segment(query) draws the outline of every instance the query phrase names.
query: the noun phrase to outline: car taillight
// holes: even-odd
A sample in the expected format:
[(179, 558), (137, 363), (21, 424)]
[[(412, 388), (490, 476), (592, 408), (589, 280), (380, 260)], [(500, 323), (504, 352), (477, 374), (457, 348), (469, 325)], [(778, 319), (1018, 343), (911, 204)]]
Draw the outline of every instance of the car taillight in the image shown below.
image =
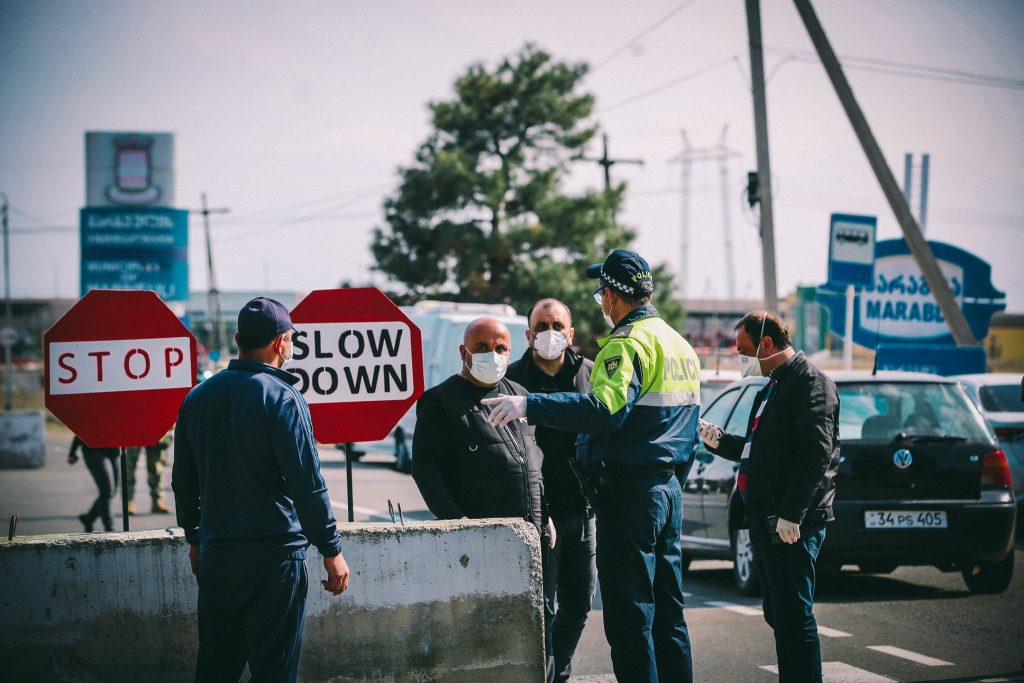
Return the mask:
[(982, 458), (980, 480), (981, 478), (981, 486), (987, 488), (1011, 488), (1011, 479), (1009, 465), (1006, 456), (1002, 450), (995, 450), (983, 454)]

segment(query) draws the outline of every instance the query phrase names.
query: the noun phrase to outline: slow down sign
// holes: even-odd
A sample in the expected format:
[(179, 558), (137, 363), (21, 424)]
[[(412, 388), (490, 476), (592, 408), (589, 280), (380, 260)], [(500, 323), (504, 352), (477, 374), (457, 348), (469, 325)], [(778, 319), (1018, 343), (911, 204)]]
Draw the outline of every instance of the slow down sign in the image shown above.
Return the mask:
[(316, 439), (324, 444), (382, 440), (423, 392), (422, 349), (420, 331), (391, 300), (374, 287), (314, 291), (301, 301), (291, 313), (294, 326), (292, 362), (285, 369), (300, 379), (296, 386), (309, 404)]

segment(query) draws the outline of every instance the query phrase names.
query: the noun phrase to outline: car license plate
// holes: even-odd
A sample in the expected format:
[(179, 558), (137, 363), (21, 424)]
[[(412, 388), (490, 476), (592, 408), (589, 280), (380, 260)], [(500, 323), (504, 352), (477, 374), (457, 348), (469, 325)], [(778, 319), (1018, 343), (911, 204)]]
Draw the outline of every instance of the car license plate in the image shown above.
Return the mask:
[(938, 528), (947, 528), (947, 511), (923, 510), (873, 510), (864, 512), (865, 520), (865, 528), (874, 529)]

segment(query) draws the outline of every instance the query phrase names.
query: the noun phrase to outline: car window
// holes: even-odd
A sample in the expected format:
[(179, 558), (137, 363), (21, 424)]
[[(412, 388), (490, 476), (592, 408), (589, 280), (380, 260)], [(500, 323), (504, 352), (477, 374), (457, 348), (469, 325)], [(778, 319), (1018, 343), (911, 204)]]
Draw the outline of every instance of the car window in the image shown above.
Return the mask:
[(740, 388), (736, 388), (724, 392), (714, 401), (708, 406), (702, 410), (701, 417), (705, 420), (719, 426), (723, 426), (727, 420), (734, 404), (739, 396)]
[(944, 383), (901, 383), (865, 382), (841, 384), (838, 388), (840, 401), (840, 439), (845, 440), (891, 440), (898, 434), (958, 437), (973, 441), (988, 441), (990, 436), (983, 419), (960, 385)]
[(979, 394), (983, 410), (994, 412), (1024, 412), (1024, 404), (1021, 400), (1021, 390), (1019, 384), (1007, 384), (1003, 385), (987, 385), (979, 387)]
[(761, 387), (759, 386), (748, 386), (738, 402), (725, 427), (725, 431), (730, 434), (745, 436), (751, 410), (757, 393)]

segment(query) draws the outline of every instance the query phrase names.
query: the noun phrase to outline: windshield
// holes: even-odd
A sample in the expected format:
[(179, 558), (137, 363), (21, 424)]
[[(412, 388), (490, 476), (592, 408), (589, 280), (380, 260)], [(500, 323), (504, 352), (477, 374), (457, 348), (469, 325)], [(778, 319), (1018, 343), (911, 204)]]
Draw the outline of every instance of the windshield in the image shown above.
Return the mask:
[(891, 440), (901, 432), (911, 436), (930, 436), (966, 439), (970, 441), (988, 441), (992, 438), (982, 417), (959, 385), (951, 384), (863, 382), (839, 385), (840, 409), (840, 439), (845, 440)]
[(1021, 400), (1021, 387), (1016, 384), (1007, 384), (1005, 385), (988, 385), (980, 387), (979, 394), (983, 409), (992, 412), (1024, 412), (1024, 404)]

